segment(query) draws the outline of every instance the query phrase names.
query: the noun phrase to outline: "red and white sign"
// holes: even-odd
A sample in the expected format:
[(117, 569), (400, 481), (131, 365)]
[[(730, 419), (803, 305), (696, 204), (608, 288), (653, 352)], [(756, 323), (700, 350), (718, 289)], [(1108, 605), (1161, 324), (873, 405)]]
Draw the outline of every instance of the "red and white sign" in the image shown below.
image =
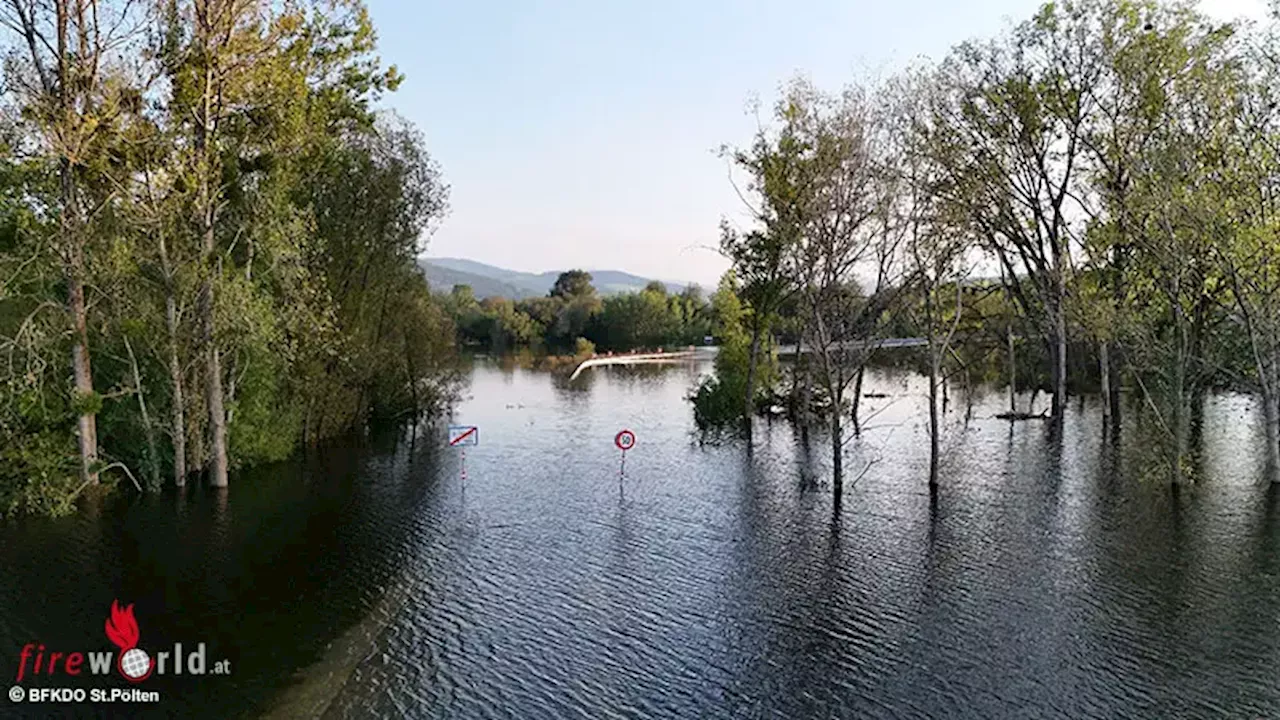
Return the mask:
[(473, 446), (478, 445), (478, 426), (450, 425), (448, 429), (448, 446)]
[(615, 436), (615, 444), (620, 450), (624, 451), (631, 449), (636, 444), (636, 436), (629, 430), (624, 429)]

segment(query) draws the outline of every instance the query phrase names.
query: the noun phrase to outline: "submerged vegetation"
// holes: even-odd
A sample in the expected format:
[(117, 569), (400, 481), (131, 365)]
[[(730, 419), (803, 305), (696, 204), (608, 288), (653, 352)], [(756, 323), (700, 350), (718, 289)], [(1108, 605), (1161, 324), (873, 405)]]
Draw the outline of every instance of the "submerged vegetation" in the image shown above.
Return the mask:
[[(786, 86), (767, 122), (746, 148), (724, 151), (755, 203), (753, 224), (744, 230), (725, 223), (721, 247), (736, 273), (725, 280), (742, 301), (743, 330), (717, 364), (717, 376), (694, 396), (698, 418), (750, 424), (760, 396), (785, 389), (798, 424), (820, 421), (830, 428), (837, 503), (848, 424), (857, 432), (861, 376), (883, 338), (910, 337), (924, 342), (908, 356), (929, 379), (930, 484), (937, 484), (941, 396), (948, 384), (1004, 377), (1010, 388), (1010, 418), (1029, 415), (1016, 404), (1015, 387), (1041, 388), (1050, 396), (1049, 427), (1059, 430), (1069, 392), (1098, 389), (1108, 427), (1118, 430), (1122, 394), (1134, 397), (1139, 431), (1151, 434), (1164, 481), (1179, 484), (1192, 476), (1194, 411), (1206, 390), (1227, 385), (1256, 394), (1272, 480), (1280, 480), (1280, 176), (1280, 55), (1275, 22), (1260, 27), (1215, 23), (1186, 4), (1135, 0), (1084, 0), (1047, 4), (1033, 17), (993, 40), (961, 44), (937, 65), (914, 67), (881, 84), (850, 86), (834, 97), (799, 79)], [(756, 372), (763, 337), (782, 335), (805, 348), (786, 382), (772, 384)]]
[(415, 263), (425, 233), (444, 212), (447, 190), (417, 131), (395, 116), (373, 111), (376, 98), (399, 84), (400, 74), (377, 61), (370, 18), (359, 0), (278, 4), (253, 0), (162, 0), (154, 3), (3, 0), (0, 9), (8, 43), (0, 154), (0, 514), (61, 511), (104, 477), (151, 488), (203, 474), (212, 486), (225, 486), (233, 467), (284, 457), (298, 447), (377, 419), (413, 416), (448, 401), (453, 391), (451, 319), (430, 293)]
[[(716, 338), (715, 372), (690, 394), (697, 425), (750, 431), (757, 413), (787, 411), (798, 425), (829, 427), (837, 502), (848, 436), (859, 433), (863, 375), (887, 338), (910, 338), (913, 347), (894, 357), (927, 375), (933, 487), (949, 385), (999, 380), (1010, 387), (1009, 417), (1037, 417), (1016, 401), (1019, 387), (1047, 393), (1049, 428), (1059, 431), (1069, 393), (1096, 392), (1113, 434), (1127, 406), (1159, 452), (1159, 475), (1174, 485), (1194, 478), (1196, 411), (1206, 390), (1228, 386), (1255, 394), (1273, 478), (1280, 481), (1280, 55), (1276, 24), (1217, 24), (1182, 2), (1086, 0), (1046, 4), (1035, 16), (993, 39), (959, 45), (940, 62), (832, 94), (795, 79), (746, 146), (722, 150), (754, 212), (745, 226), (722, 222), (720, 248), (733, 267), (709, 299), (695, 286), (675, 292), (656, 282), (638, 292), (601, 296), (584, 270), (563, 272), (544, 298), (477, 298), (468, 286), (428, 289), (415, 259), (446, 208), (447, 188), (415, 128), (374, 105), (402, 79), (375, 55), (375, 34), (361, 0), (273, 3), (262, 0), (0, 0), (8, 51), (0, 126), (0, 494), (0, 514), (64, 511), (102, 478), (150, 489), (199, 477), (223, 488), (232, 468), (283, 457), (299, 447), (374, 422), (417, 417), (449, 403), (457, 391), (456, 345), (576, 360), (597, 353), (682, 348)], [(796, 361), (780, 366), (777, 345), (797, 345)]]

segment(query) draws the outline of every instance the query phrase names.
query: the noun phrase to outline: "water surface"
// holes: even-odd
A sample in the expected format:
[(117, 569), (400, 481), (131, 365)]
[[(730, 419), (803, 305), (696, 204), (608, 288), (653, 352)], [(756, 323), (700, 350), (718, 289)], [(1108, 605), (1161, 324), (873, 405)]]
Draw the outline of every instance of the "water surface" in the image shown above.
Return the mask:
[[(112, 598), (136, 602), (144, 648), (199, 641), (234, 661), (230, 678), (155, 677), (143, 684), (164, 694), (145, 714), (183, 717), (276, 716), (476, 718), (827, 717), (1280, 717), (1280, 493), (1261, 484), (1251, 410), (1245, 398), (1222, 395), (1205, 405), (1201, 483), (1174, 493), (1146, 478), (1139, 443), (1108, 443), (1092, 403), (1073, 402), (1060, 440), (1038, 423), (1011, 424), (992, 418), (1005, 400), (1001, 392), (952, 395), (940, 491), (928, 493), (922, 382), (905, 375), (876, 373), (867, 389), (889, 397), (864, 401), (868, 429), (847, 446), (847, 467), (856, 480), (837, 515), (829, 497), (829, 440), (815, 430), (808, 450), (787, 423), (761, 424), (750, 457), (739, 444), (703, 444), (694, 434), (685, 395), (706, 365), (594, 369), (572, 384), (549, 375), (479, 363), (453, 421), (481, 426), (481, 446), (467, 449), (465, 483), (458, 450), (442, 448), (442, 426), (344, 444), (239, 477), (225, 496), (194, 488), (147, 498), (114, 497), (71, 518), (0, 525), (0, 673), (14, 673), (21, 644), (36, 641), (60, 650), (111, 649), (101, 630)], [(638, 436), (621, 483), (613, 435), (625, 426)], [(119, 678), (95, 678), (81, 687), (123, 687)]]

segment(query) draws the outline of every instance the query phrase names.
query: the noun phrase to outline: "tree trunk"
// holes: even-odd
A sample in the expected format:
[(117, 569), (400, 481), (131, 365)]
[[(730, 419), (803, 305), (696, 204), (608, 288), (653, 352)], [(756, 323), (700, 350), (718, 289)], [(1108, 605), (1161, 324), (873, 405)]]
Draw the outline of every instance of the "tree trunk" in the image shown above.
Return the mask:
[(1263, 395), (1266, 449), (1266, 470), (1271, 483), (1280, 483), (1280, 397), (1274, 387), (1270, 389), (1264, 389)]
[(803, 355), (797, 355), (797, 362), (802, 363), (803, 381), (801, 388), (799, 416), (800, 420), (802, 442), (807, 449), (809, 442), (810, 413), (812, 406), (812, 370), (808, 361)]
[[(228, 483), (228, 462), (226, 442), (226, 418), (221, 366), (215, 331), (216, 302), (215, 295), (215, 275), (221, 269), (215, 258), (216, 244), (215, 232), (217, 197), (211, 185), (218, 181), (209, 145), (215, 127), (213, 118), (214, 84), (213, 52), (210, 47), (210, 18), (206, 16), (196, 23), (200, 29), (197, 42), (208, 56), (204, 59), (201, 106), (195, 127), (193, 148), (198, 162), (200, 189), (199, 221), (203, 242), (203, 269), (206, 275), (202, 291), (201, 317), (205, 348), (205, 390), (208, 419), (209, 467), (209, 484), (213, 487), (226, 487)], [(209, 14), (210, 8), (204, 7), (204, 12)]]
[(930, 343), (929, 408), (930, 438), (930, 465), (929, 484), (931, 488), (936, 487), (938, 483), (939, 437), (938, 392), (940, 370), (938, 357), (933, 345), (933, 340), (930, 336)]
[(861, 429), (859, 415), (860, 400), (862, 396), (862, 392), (865, 364), (860, 364), (857, 370), (855, 378), (854, 395), (852, 401), (852, 405), (851, 418), (853, 423), (855, 435), (860, 435)]
[(1053, 370), (1053, 392), (1051, 414), (1054, 422), (1060, 424), (1063, 419), (1066, 407), (1067, 391), (1067, 341), (1065, 307), (1065, 291), (1060, 271), (1059, 270), (1058, 293), (1053, 305), (1053, 337), (1054, 347)]
[(60, 171), (62, 214), (61, 227), (62, 241), (65, 245), (68, 288), (68, 309), (71, 323), (72, 339), (73, 400), (82, 410), (78, 418), (77, 430), (82, 482), (96, 484), (98, 480), (97, 462), (98, 454), (95, 411), (83, 405), (94, 395), (87, 331), (87, 311), (84, 293), (84, 256), (83, 239), (79, 235), (74, 181), (69, 161), (64, 158)]
[(1099, 367), (1101, 388), (1102, 410), (1104, 425), (1110, 426), (1112, 420), (1111, 413), (1111, 399), (1109, 343), (1105, 339), (1099, 343)]
[(151, 421), (146, 403), (139, 369), (135, 354), (127, 337), (125, 337), (124, 342), (130, 362), (141, 418), (148, 450), (149, 487), (153, 490), (158, 490), (160, 486), (160, 473), (154, 427)]
[(837, 398), (832, 405), (831, 431), (833, 459), (833, 497), (836, 507), (840, 505), (842, 497), (843, 466), (842, 459), (842, 432), (840, 403)]
[[(71, 250), (77, 259), (73, 261), (69, 289), (69, 307), (73, 331), (72, 358), (75, 400), (82, 404), (94, 394), (87, 334), (87, 312), (85, 304), (80, 252), (78, 248)], [(84, 407), (78, 419), (78, 442), (81, 460), (81, 482), (98, 483), (98, 447), (96, 431), (96, 415)]]
[(162, 233), (158, 240), (162, 269), (165, 279), (165, 323), (167, 338), (168, 368), (171, 386), (171, 429), (173, 453), (173, 466), (174, 482), (177, 487), (184, 487), (187, 473), (186, 461), (185, 398), (181, 364), (179, 353), (177, 305), (173, 268), (168, 255), (166, 242)]
[(406, 329), (402, 334), (404, 344), (405, 358), (408, 386), (410, 392), (413, 411), (413, 417), (416, 422), (420, 414), (420, 407), (418, 391), (417, 375), (414, 366), (412, 356), (412, 346)]
[(1016, 392), (1016, 358), (1012, 319), (1007, 325), (1008, 378), (1009, 400), (1009, 405), (1010, 413), (1017, 413)]
[(170, 291), (166, 297), (166, 328), (168, 335), (168, 364), (171, 386), (171, 428), (173, 452), (173, 473), (175, 486), (184, 487), (187, 473), (186, 456), (185, 404), (184, 386), (178, 349), (176, 301)]
[(744, 401), (744, 409), (743, 426), (748, 438), (748, 446), (750, 446), (750, 436), (755, 407), (755, 385), (761, 338), (763, 328), (761, 322), (753, 321), (752, 333), (749, 352), (749, 360)]
[(209, 484), (213, 487), (226, 487), (228, 483), (228, 464), (226, 444), (226, 430), (220, 358), (215, 337), (213, 322), (213, 285), (211, 281), (206, 281), (206, 295), (203, 312), (206, 378), (205, 376), (206, 404), (208, 413), (209, 471)]
[(1180, 485), (1184, 480), (1183, 461), (1186, 454), (1189, 434), (1189, 411), (1185, 396), (1186, 360), (1182, 346), (1176, 356), (1171, 397), (1173, 414), (1172, 423), (1173, 444), (1171, 482), (1175, 485)]
[(1121, 371), (1120, 364), (1116, 362), (1110, 363), (1109, 386), (1109, 395), (1108, 400), (1113, 428), (1118, 430), (1120, 426), (1122, 413), (1121, 402)]
[[(221, 364), (215, 329), (215, 282), (212, 275), (216, 270), (216, 263), (206, 262), (206, 270), (209, 274), (202, 289), (201, 315), (205, 358), (205, 401), (208, 419), (208, 476), (210, 486), (219, 488), (228, 486), (228, 461), (226, 443), (226, 419)], [(214, 248), (211, 208), (206, 216), (205, 235), (205, 254), (207, 259), (212, 259)]]
[(801, 411), (800, 404), (803, 366), (801, 360), (803, 356), (803, 332), (797, 337), (796, 350), (792, 370), (792, 385), (790, 395), (790, 402), (793, 420), (801, 422)]

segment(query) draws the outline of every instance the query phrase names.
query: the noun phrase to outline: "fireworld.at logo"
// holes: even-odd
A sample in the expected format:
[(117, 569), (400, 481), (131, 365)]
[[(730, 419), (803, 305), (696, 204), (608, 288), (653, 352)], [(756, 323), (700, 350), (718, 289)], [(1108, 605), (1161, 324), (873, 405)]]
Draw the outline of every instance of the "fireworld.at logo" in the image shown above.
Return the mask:
[(110, 652), (46, 652), (46, 647), (39, 643), (26, 643), (20, 652), (16, 681), (20, 683), (27, 677), (81, 676), (87, 658), (90, 675), (108, 675), (113, 666), (122, 677), (132, 683), (142, 682), (153, 674), (166, 675), (226, 675), (231, 673), (230, 660), (225, 659), (215, 662), (210, 669), (206, 661), (206, 643), (198, 642), (194, 651), (183, 655), (183, 643), (175, 643), (172, 652), (157, 652), (154, 658), (139, 646), (140, 632), (132, 604), (121, 607), (118, 600), (113, 600), (105, 625), (106, 636), (119, 650), (118, 654)]

